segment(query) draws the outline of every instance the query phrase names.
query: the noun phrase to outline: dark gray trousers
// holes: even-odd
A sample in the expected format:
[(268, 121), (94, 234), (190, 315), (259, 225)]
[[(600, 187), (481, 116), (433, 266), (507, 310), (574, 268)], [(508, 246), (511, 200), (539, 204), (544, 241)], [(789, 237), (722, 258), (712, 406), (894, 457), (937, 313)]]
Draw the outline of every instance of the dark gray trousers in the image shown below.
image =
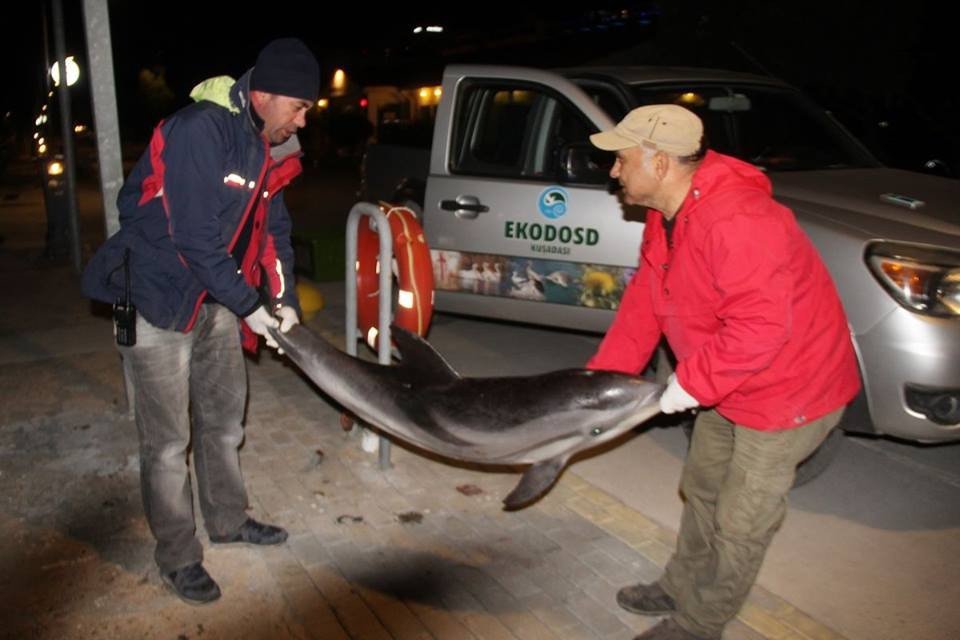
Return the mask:
[(134, 390), (135, 415), (140, 443), (141, 490), (146, 517), (157, 543), (155, 557), (161, 571), (167, 573), (203, 560), (202, 546), (197, 539), (187, 449), (192, 445), (200, 506), (208, 535), (232, 535), (246, 519), (247, 496), (240, 469), (238, 449), (243, 439), (243, 421), (247, 391), (246, 371), (240, 343), (237, 316), (219, 304), (202, 304), (195, 327), (188, 333), (159, 329), (138, 316), (136, 346), (120, 348), (125, 370)]

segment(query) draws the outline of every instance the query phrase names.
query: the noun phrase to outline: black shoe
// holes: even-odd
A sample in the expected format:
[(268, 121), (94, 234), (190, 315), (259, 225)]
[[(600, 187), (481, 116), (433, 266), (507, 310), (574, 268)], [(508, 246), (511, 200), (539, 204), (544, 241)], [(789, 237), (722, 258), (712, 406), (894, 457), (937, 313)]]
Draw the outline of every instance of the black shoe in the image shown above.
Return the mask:
[(198, 562), (169, 573), (160, 575), (164, 582), (176, 595), (189, 604), (206, 604), (221, 598), (221, 591), (218, 585), (207, 572), (202, 565)]
[(684, 629), (671, 619), (667, 619), (652, 627), (640, 635), (635, 637), (634, 640), (707, 640)]
[(223, 536), (210, 535), (210, 541), (217, 544), (232, 543), (246, 543), (256, 545), (277, 545), (287, 540), (289, 534), (284, 528), (258, 522), (249, 517), (234, 534)]
[(639, 584), (621, 588), (616, 595), (617, 603), (625, 610), (642, 615), (648, 615), (652, 616), (670, 614), (677, 610), (675, 600), (663, 590), (658, 582), (650, 584)]

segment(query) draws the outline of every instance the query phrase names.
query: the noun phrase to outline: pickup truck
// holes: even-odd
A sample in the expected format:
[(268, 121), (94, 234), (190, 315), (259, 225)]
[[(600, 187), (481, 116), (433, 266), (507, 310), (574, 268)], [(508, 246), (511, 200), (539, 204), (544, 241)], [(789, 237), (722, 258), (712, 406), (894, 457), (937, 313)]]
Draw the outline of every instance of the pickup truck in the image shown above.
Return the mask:
[(632, 108), (650, 103), (677, 103), (702, 117), (710, 147), (753, 163), (771, 177), (776, 199), (791, 208), (829, 267), (844, 303), (865, 386), (840, 425), (846, 430), (930, 443), (960, 438), (960, 181), (885, 168), (829, 114), (796, 89), (773, 78), (716, 70), (652, 67), (579, 68), (555, 71), (503, 66), (456, 65), (445, 69), (430, 148), (371, 145), (365, 159), (362, 199), (398, 202), (419, 209), (433, 257), (436, 310), (603, 333), (612, 319), (624, 287), (637, 266), (645, 211), (623, 206), (611, 192), (608, 173), (614, 157), (591, 147), (588, 135), (611, 127)]

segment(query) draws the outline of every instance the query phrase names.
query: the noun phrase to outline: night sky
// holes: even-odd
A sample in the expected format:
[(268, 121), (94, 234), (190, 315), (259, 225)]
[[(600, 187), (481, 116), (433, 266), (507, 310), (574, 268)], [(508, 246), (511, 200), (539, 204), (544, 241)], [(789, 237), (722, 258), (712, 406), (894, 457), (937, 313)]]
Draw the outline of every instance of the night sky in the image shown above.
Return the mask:
[[(151, 3), (109, 1), (121, 128), (129, 128), (135, 120), (151, 120), (164, 108), (170, 110), (186, 103), (188, 89), (207, 76), (225, 74), (237, 76), (253, 64), (257, 51), (273, 37), (299, 36), (317, 53), (325, 79), (338, 65), (376, 82), (409, 81), (420, 71), (424, 77), (436, 77), (444, 62), (511, 62), (546, 67), (606, 60), (618, 63), (710, 66), (773, 74), (810, 92), (828, 108), (859, 110), (858, 102), (886, 107), (908, 101), (935, 125), (931, 135), (960, 138), (954, 119), (958, 109), (956, 72), (948, 70), (956, 60), (953, 28), (936, 2), (921, 0), (909, 2), (810, 2), (790, 4), (752, 0), (725, 3), (702, 0), (602, 3), (559, 11), (557, 2), (398, 3), (373, 11), (368, 3), (342, 3), (331, 9), (328, 3), (261, 3), (241, 11), (228, 3), (173, 0)], [(43, 96), (43, 50), (42, 5), (50, 0), (36, 0), (3, 7), (7, 34), (0, 41), (10, 71), (0, 101), (3, 111), (13, 110), (20, 122), (32, 120)], [(650, 28), (601, 33), (573, 33), (566, 26), (585, 23), (590, 11), (619, 7), (646, 10), (657, 17)], [(80, 0), (65, 0), (67, 49), (85, 66), (85, 48)], [(429, 51), (417, 50), (411, 31), (415, 23), (443, 23), (449, 31)], [(144, 106), (140, 86), (145, 70), (170, 90), (169, 100), (154, 106), (157, 113)], [(77, 114), (89, 113), (89, 92), (79, 86), (73, 95)], [(510, 48), (519, 34), (537, 34), (520, 48)], [(53, 31), (49, 31), (49, 47), (53, 52)]]

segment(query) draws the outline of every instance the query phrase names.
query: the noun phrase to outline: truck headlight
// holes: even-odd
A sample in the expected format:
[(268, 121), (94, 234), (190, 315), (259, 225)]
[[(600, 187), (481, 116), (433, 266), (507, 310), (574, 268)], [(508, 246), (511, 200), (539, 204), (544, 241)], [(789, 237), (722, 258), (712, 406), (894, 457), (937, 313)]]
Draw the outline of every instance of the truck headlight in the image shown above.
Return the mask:
[(899, 304), (914, 312), (935, 316), (960, 316), (960, 253), (945, 249), (897, 243), (879, 242), (867, 247), (866, 262), (872, 274)]

